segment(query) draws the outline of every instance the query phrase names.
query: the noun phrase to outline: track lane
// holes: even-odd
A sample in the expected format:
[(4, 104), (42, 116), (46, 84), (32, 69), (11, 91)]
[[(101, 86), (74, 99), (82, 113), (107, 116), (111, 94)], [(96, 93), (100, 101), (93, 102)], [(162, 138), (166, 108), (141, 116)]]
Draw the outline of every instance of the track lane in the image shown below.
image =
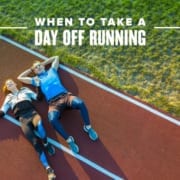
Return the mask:
[[(64, 113), (62, 120), (64, 126), (75, 138), (80, 147), (80, 151), (81, 155), (85, 156), (111, 171), (128, 179), (157, 179), (162, 178), (167, 179), (171, 178), (176, 179), (180, 174), (177, 168), (180, 164), (178, 157), (180, 157), (179, 128), (175, 125), (163, 120), (161, 117), (155, 115), (110, 93), (102, 90), (91, 84), (61, 69), (60, 73), (63, 79), (63, 83), (75, 94), (83, 98), (87, 104), (92, 122), (100, 136), (100, 140), (96, 143), (92, 143), (84, 133), (82, 130), (82, 125), (79, 113), (75, 111)], [(0, 80), (6, 79), (8, 77), (15, 77), (22, 71), (31, 65), (33, 60), (38, 58), (30, 54), (5, 42), (0, 41), (0, 52), (3, 58), (1, 61), (0, 72), (3, 72)], [(102, 175), (66, 154), (59, 151), (55, 157), (49, 157), (58, 174), (58, 178), (63, 177), (78, 179), (110, 179), (103, 175)], [(45, 123), (49, 136), (59, 141), (66, 146), (66, 144), (61, 137), (56, 134), (49, 125), (46, 120), (46, 105), (43, 101), (43, 106), (37, 103), (36, 105), (40, 112), (44, 115)], [(0, 140), (0, 146), (5, 146), (4, 143), (7, 143), (6, 149), (2, 153), (9, 152), (10, 153), (12, 149), (8, 148), (8, 141), (7, 141), (5, 137), (5, 141)], [(22, 146), (26, 146), (32, 150), (29, 154), (33, 154), (33, 149), (30, 148), (25, 139), (23, 143), (19, 142), (19, 148)], [(31, 162), (28, 167), (40, 166), (34, 154), (35, 164)], [(2, 165), (6, 158), (2, 159), (0, 166), (3, 170), (8, 169)], [(14, 153), (13, 158), (22, 161), (21, 156), (17, 156)], [(11, 167), (9, 177), (15, 176)], [(39, 176), (46, 175), (43, 171), (37, 173)], [(10, 67), (7, 70), (7, 61), (11, 61)], [(25, 168), (21, 175), (26, 175), (27, 171)], [(25, 154), (25, 162), (29, 161)], [(1, 136), (9, 136), (14, 137), (14, 135), (2, 135)], [(5, 122), (5, 127), (8, 126), (9, 123)], [(13, 125), (11, 125), (6, 129), (11, 129)], [(17, 68), (13, 68), (15, 64)], [(0, 127), (4, 129), (1, 125)]]

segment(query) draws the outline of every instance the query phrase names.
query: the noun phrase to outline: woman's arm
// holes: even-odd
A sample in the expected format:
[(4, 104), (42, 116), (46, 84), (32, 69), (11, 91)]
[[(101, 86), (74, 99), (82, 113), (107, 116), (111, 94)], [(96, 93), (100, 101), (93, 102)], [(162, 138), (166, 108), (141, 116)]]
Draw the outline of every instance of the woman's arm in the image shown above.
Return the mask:
[(5, 114), (1, 109), (0, 112), (0, 118), (2, 118)]
[(7, 95), (0, 109), (0, 117), (3, 117), (7, 112), (10, 108), (10, 104), (9, 103), (10, 99), (11, 99), (9, 95)]

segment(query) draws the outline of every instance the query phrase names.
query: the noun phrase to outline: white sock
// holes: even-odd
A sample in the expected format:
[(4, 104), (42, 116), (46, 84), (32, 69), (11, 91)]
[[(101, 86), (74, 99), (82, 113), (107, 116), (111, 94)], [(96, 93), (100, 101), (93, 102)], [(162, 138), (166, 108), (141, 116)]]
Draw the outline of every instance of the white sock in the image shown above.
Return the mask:
[(85, 125), (85, 126), (88, 131), (91, 127), (91, 125)]
[(69, 136), (67, 140), (65, 141), (68, 143), (72, 141), (72, 136)]

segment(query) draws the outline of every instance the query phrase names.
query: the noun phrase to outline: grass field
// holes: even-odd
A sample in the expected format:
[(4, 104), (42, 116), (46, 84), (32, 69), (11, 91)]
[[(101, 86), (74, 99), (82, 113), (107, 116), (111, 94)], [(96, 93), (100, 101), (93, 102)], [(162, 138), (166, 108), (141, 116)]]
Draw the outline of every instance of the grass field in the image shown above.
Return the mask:
[[(27, 30), (6, 30), (1, 29), (0, 33), (9, 37), (33, 49), (40, 51), (48, 56), (59, 55), (62, 63), (77, 69), (119, 90), (126, 92), (171, 114), (178, 117), (180, 116), (180, 66), (180, 30), (176, 29), (167, 30), (155, 29), (156, 26), (180, 26), (180, 1), (174, 0), (149, 0), (145, 1), (137, 0), (103, 0), (98, 0), (94, 2), (86, 0), (85, 1), (71, 0), (54, 0), (53, 2), (49, 0), (24, 1), (8, 0), (10, 1), (1, 0), (0, 7), (0, 26), (28, 26)], [(145, 18), (146, 26), (142, 28), (146, 31), (147, 41), (146, 46), (140, 46), (136, 47), (130, 46), (90, 46), (85, 42), (82, 47), (76, 46), (63, 46), (59, 40), (58, 46), (34, 46), (34, 30), (38, 29), (33, 18), (37, 17), (56, 18), (60, 17), (65, 18), (71, 17), (75, 19), (82, 17), (86, 18), (91, 17), (98, 21), (100, 17), (113, 18), (132, 18), (133, 22), (137, 22), (139, 18)], [(80, 27), (76, 20), (73, 27), (49, 27), (52, 29), (58, 29), (60, 33), (67, 28), (78, 29), (83, 29), (87, 31), (91, 29), (119, 29), (123, 27), (102, 27), (100, 23), (96, 23), (93, 27), (86, 26)], [(128, 29), (135, 28), (139, 28), (134, 25), (133, 27), (128, 27)], [(84, 41), (88, 43), (88, 35)]]

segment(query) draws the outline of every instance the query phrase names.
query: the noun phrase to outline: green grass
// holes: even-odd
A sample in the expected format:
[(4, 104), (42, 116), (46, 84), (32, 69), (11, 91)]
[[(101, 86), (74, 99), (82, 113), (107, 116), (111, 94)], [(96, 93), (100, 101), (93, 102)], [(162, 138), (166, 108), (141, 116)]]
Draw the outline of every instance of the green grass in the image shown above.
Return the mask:
[[(156, 26), (180, 26), (180, 3), (176, 0), (149, 0), (145, 1), (139, 0), (103, 0), (92, 1), (64, 0), (54, 0), (53, 2), (49, 0), (24, 1), (8, 0), (10, 1), (1, 0), (0, 7), (0, 26), (28, 26), (28, 30), (0, 30), (0, 33), (9, 37), (33, 49), (37, 49), (49, 56), (56, 55), (60, 56), (61, 62), (88, 74), (93, 77), (115, 88), (130, 94), (161, 109), (177, 117), (180, 116), (180, 71), (179, 73), (180, 65), (180, 30), (158, 30), (153, 28)], [(97, 20), (102, 17), (124, 18), (131, 17), (135, 23), (139, 18), (143, 17), (146, 21), (146, 25), (145, 29), (147, 34), (147, 42), (146, 46), (139, 47), (121, 46), (117, 47), (103, 46), (92, 47), (88, 45), (88, 35), (83, 46), (64, 46), (60, 43), (55, 47), (51, 46), (39, 47), (34, 46), (34, 34), (35, 24), (34, 17), (72, 17), (75, 21), (75, 25), (70, 29), (84, 29), (87, 31), (90, 29), (108, 29), (108, 27), (101, 27), (100, 23), (96, 23), (93, 27), (84, 26), (80, 27), (77, 21), (78, 17), (91, 17)], [(60, 34), (66, 29), (71, 27), (58, 27)]]

